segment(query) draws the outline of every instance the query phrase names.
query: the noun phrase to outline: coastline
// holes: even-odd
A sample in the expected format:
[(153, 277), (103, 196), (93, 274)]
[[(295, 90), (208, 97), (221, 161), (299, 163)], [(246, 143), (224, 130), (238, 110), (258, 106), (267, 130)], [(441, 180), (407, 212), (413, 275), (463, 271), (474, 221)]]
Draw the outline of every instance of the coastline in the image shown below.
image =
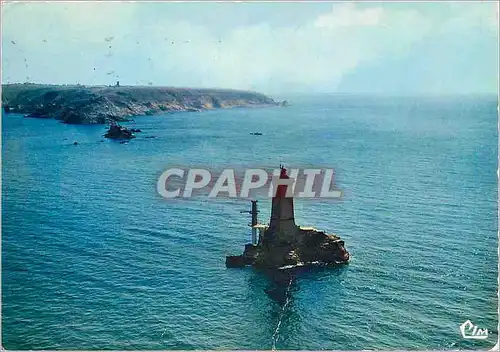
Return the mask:
[(199, 111), (222, 108), (275, 106), (280, 104), (263, 94), (255, 92), (224, 89), (207, 89), (141, 86), (106, 86), (58, 85), (24, 84), (7, 84), (2, 86), (2, 104), (4, 112), (23, 113), (28, 117), (43, 118), (53, 118), (69, 124), (104, 124), (113, 121), (127, 121), (129, 117), (181, 111)]

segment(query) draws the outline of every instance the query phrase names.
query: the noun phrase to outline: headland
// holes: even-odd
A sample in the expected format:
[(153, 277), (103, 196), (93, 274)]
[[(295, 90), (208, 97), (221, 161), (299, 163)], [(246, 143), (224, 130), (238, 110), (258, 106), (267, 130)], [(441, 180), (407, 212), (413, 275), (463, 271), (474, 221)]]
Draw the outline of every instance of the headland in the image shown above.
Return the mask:
[(119, 121), (126, 121), (133, 116), (158, 114), (163, 112), (198, 111), (221, 108), (275, 106), (281, 104), (263, 94), (249, 91), (221, 89), (209, 89), (139, 86), (120, 86), (118, 82), (115, 86), (52, 85), (28, 84), (10, 84), (2, 85), (2, 105), (5, 112), (22, 113), (28, 117), (53, 118), (69, 124), (102, 124)]

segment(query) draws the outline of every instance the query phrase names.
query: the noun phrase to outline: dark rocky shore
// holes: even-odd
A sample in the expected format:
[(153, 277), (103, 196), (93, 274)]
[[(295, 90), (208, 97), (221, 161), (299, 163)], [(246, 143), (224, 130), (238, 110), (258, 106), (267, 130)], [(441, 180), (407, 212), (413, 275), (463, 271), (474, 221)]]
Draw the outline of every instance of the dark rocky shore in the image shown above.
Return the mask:
[(70, 124), (102, 124), (114, 121), (127, 121), (130, 116), (158, 114), (162, 112), (199, 111), (210, 109), (240, 107), (255, 107), (281, 104), (262, 94), (254, 92), (233, 90), (177, 88), (140, 86), (74, 86), (23, 84), (8, 84), (2, 86), (2, 104), (5, 112), (26, 113), (27, 117), (54, 118)]
[(330, 234), (311, 228), (302, 228), (297, 226), (295, 230), (290, 234), (279, 233), (275, 235), (270, 228), (264, 233), (262, 242), (257, 245), (246, 244), (243, 254), (238, 256), (226, 256), (226, 267), (242, 267), (248, 265), (265, 269), (282, 269), (293, 268), (303, 266), (328, 266), (348, 263), (349, 259), (349, 254), (346, 250), (344, 241), (338, 236), (334, 234)]

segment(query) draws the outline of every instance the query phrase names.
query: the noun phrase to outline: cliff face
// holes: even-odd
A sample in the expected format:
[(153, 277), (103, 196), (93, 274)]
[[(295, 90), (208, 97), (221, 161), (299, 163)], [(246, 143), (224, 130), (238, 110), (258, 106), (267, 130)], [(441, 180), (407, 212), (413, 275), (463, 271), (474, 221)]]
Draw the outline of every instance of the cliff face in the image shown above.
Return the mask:
[(217, 108), (244, 107), (273, 105), (277, 104), (274, 100), (260, 93), (232, 90), (153, 87), (132, 86), (112, 87), (61, 86), (26, 84), (11, 84), (2, 86), (2, 104), (6, 111), (28, 114), (33, 117), (50, 118), (59, 119), (66, 123), (79, 124), (87, 124), (106, 123), (112, 120), (117, 121), (125, 121), (128, 117), (138, 115), (149, 115), (164, 112), (187, 111), (198, 111)]

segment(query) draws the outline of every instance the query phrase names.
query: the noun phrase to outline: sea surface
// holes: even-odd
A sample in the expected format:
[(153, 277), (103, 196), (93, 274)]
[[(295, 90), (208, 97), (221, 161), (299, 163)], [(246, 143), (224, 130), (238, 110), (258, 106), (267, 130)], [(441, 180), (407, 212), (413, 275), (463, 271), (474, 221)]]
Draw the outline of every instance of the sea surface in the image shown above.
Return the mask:
[[(18, 114), (3, 114), (2, 124), (2, 346), (7, 349), (343, 349), (449, 349), (494, 347), (497, 335), (497, 103), (495, 97), (399, 98), (331, 95), (287, 97), (292, 105), (286, 108), (233, 109), (139, 117), (126, 125), (143, 130), (129, 145), (103, 139), (104, 125), (66, 125), (54, 120), (26, 118)], [(281, 162), (290, 167), (334, 167), (337, 187), (345, 193), (342, 200), (296, 199), (296, 222), (301, 225), (314, 226), (342, 236), (352, 261), (343, 267), (289, 272), (285, 278), (251, 269), (225, 269), (225, 256), (239, 254), (250, 240), (249, 215), (239, 212), (250, 208), (249, 200), (220, 198), (162, 199), (155, 190), (159, 175), (172, 166), (212, 168), (278, 167)], [(464, 340), (458, 327), (468, 319), (490, 332), (486, 340)], [(270, 200), (262, 198), (260, 202), (260, 222), (268, 221)]]

